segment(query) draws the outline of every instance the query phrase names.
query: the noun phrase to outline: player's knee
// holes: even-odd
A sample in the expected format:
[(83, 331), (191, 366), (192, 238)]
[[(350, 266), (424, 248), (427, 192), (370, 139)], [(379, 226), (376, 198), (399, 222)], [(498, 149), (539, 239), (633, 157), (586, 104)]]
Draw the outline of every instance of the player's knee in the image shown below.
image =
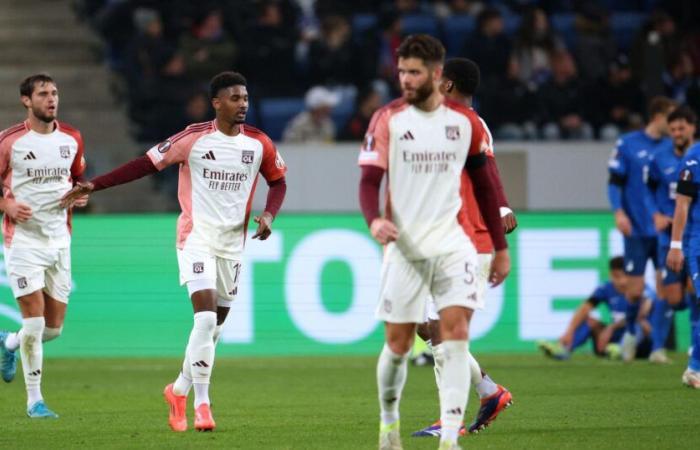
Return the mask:
[(62, 327), (55, 328), (49, 327), (45, 327), (42, 336), (42, 340), (43, 342), (47, 342), (53, 340), (57, 338), (61, 335), (63, 327), (61, 326)]
[(387, 344), (390, 350), (394, 353), (400, 355), (404, 355), (408, 353), (412, 349), (413, 345), (413, 338), (408, 336), (404, 336), (396, 336), (387, 339)]
[(217, 314), (212, 311), (205, 311), (201, 312), (195, 313), (194, 318), (194, 328), (204, 332), (213, 334), (216, 328), (217, 324)]
[(468, 340), (468, 324), (465, 317), (465, 319), (461, 319), (448, 322), (450, 323), (445, 323), (441, 329), (441, 333), (443, 341), (452, 340)]

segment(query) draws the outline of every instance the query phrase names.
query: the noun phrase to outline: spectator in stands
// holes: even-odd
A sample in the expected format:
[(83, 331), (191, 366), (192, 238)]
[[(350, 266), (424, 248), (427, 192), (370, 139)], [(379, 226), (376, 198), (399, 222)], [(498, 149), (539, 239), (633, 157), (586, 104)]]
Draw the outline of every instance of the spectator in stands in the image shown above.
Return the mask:
[(552, 31), (547, 17), (543, 10), (536, 8), (532, 8), (524, 16), (514, 44), (513, 58), (517, 64), (518, 77), (522, 82), (535, 87), (544, 83), (549, 77), (551, 73), (550, 57), (556, 51), (565, 49), (563, 41)]
[(606, 79), (594, 85), (596, 90), (590, 93), (589, 98), (596, 98), (600, 101), (594, 102), (594, 112), (591, 116), (591, 120), (599, 129), (600, 138), (604, 140), (615, 140), (621, 133), (641, 128), (643, 124), (643, 117), (645, 105), (644, 96), (637, 82), (633, 79), (629, 59), (626, 55), (620, 53), (609, 66), (608, 75)]
[(507, 75), (512, 48), (511, 39), (504, 33), (504, 20), (499, 10), (495, 8), (485, 8), (477, 18), (477, 28), (474, 34), (466, 39), (460, 55), (478, 62), (481, 73), (481, 87), (487, 89), (494, 85), (498, 85)]
[(220, 10), (212, 10), (205, 15), (195, 26), (192, 31), (181, 39), (179, 45), (184, 61), (186, 75), (193, 80), (209, 80), (212, 75), (234, 67), (237, 49), (232, 40), (223, 27), (223, 18)]
[(443, 19), (452, 15), (478, 15), (484, 6), (481, 2), (470, 0), (435, 0), (433, 7), (434, 7), (435, 15)]
[(692, 60), (689, 54), (684, 51), (676, 51), (670, 59), (670, 63), (667, 70), (663, 74), (663, 80), (666, 96), (679, 104), (683, 104), (687, 102), (686, 94), (693, 81), (694, 68)]
[(548, 140), (565, 139), (593, 139), (593, 129), (584, 116), (586, 103), (582, 91), (583, 86), (578, 77), (576, 67), (572, 56), (565, 50), (559, 50), (553, 54), (551, 59), (552, 69), (552, 78), (541, 87), (538, 93), (543, 137)]
[(357, 79), (358, 72), (356, 70), (359, 64), (357, 60), (358, 54), (351, 38), (351, 30), (350, 25), (344, 17), (336, 15), (326, 16), (321, 21), (320, 34), (319, 38), (311, 42), (309, 50), (308, 80), (311, 85), (341, 85), (360, 84), (368, 80)]
[(361, 42), (360, 50), (362, 65), (357, 69), (383, 83), (387, 92), (391, 92), (390, 97), (398, 95), (397, 85), (396, 58), (396, 51), (402, 40), (400, 16), (392, 9), (383, 12), (379, 15), (376, 29), (359, 38)]
[(259, 3), (256, 20), (245, 32), (242, 53), (243, 73), (250, 74), (251, 91), (256, 93), (256, 96), (279, 96), (294, 95), (299, 93), (295, 70), (295, 49), (297, 40), (299, 36), (295, 23), (296, 17), (284, 16), (282, 6), (278, 2), (271, 0), (265, 0)]
[(652, 15), (635, 40), (632, 49), (631, 58), (633, 74), (636, 80), (640, 82), (647, 98), (665, 94), (663, 79), (664, 69), (670, 65), (670, 58), (679, 47), (680, 43), (676, 31), (676, 27), (673, 18), (663, 11), (657, 11)]
[(287, 143), (297, 143), (314, 142), (329, 143), (335, 141), (336, 131), (335, 126), (331, 118), (331, 113), (333, 109), (337, 104), (339, 100), (338, 96), (323, 86), (317, 86), (310, 89), (307, 93), (305, 97), (306, 110), (300, 113), (292, 119), (286, 127), (283, 133), (283, 141)]
[(354, 114), (347, 123), (339, 136), (339, 140), (346, 141), (362, 141), (364, 137), (365, 132), (368, 128), (372, 116), (382, 105), (382, 96), (378, 91), (372, 88), (367, 88), (359, 93), (356, 99), (356, 109)]
[(607, 77), (607, 70), (616, 53), (616, 47), (609, 24), (609, 15), (606, 11), (592, 3), (585, 3), (577, 15), (575, 21), (575, 27), (577, 34), (575, 57), (577, 64), (580, 69), (579, 73), (582, 80), (586, 83), (592, 83)]

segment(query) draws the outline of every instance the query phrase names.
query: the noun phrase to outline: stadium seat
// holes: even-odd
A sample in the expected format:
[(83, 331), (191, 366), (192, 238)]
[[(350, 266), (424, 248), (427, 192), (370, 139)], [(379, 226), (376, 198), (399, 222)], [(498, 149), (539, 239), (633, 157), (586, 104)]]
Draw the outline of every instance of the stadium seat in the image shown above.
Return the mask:
[(476, 21), (472, 16), (466, 15), (459, 15), (447, 17), (443, 23), (444, 40), (448, 56), (457, 56), (468, 36), (473, 33), (476, 27)]
[(419, 14), (411, 14), (401, 17), (402, 34), (406, 35), (424, 33), (436, 37), (440, 37), (438, 34), (439, 29), (437, 20), (433, 15)]
[(377, 25), (378, 19), (376, 15), (372, 14), (355, 14), (352, 19), (352, 28), (353, 36), (361, 36), (368, 31)]
[(553, 14), (550, 18), (550, 22), (552, 27), (563, 39), (568, 49), (574, 48), (576, 41), (576, 31), (574, 26), (575, 14), (563, 13), (561, 14)]
[(645, 16), (643, 13), (628, 12), (626, 13), (616, 13), (611, 16), (610, 21), (611, 29), (615, 40), (619, 48), (626, 51), (630, 48), (635, 37), (644, 24)]
[(290, 120), (297, 114), (305, 109), (304, 98), (288, 97), (286, 98), (269, 98), (260, 100), (260, 124), (263, 130), (275, 141), (280, 140), (285, 127)]
[(503, 14), (504, 26), (504, 30), (506, 34), (510, 36), (514, 36), (517, 32), (519, 28), (523, 18), (519, 15), (513, 14)]
[(600, 3), (608, 10), (612, 12), (621, 12), (625, 11), (628, 12), (635, 11), (639, 12), (643, 11), (650, 6), (650, 3), (655, 3), (647, 0), (602, 0)]

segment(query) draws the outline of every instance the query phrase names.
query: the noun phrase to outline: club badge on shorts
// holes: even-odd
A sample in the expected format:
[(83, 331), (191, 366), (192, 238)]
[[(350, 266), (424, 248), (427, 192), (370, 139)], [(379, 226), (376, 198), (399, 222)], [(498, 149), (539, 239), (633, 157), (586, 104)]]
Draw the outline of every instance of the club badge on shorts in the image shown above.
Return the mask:
[(197, 262), (193, 263), (193, 273), (198, 274), (200, 274), (204, 272), (204, 263), (202, 262)]
[(18, 288), (20, 289), (24, 289), (28, 287), (28, 282), (26, 277), (21, 277), (17, 279)]

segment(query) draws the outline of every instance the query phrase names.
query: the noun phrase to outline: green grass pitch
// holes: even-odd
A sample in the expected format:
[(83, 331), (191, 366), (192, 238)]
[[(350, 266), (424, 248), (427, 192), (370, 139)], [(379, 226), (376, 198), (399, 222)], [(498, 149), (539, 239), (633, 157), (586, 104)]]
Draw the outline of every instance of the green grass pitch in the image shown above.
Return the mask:
[[(0, 449), (194, 448), (263, 449), (376, 449), (378, 418), (373, 357), (261, 358), (217, 359), (212, 386), (213, 411), (218, 427), (213, 433), (172, 433), (167, 426), (167, 408), (162, 398), (162, 389), (177, 373), (180, 361), (173, 359), (48, 359), (45, 363), (44, 392), (48, 405), (62, 416), (56, 421), (31, 421), (24, 416), (24, 388), (20, 372), (14, 383), (0, 385)], [(677, 353), (674, 365), (653, 366), (641, 360), (629, 366), (580, 355), (569, 362), (548, 361), (536, 355), (479, 356), (483, 368), (513, 392), (515, 403), (486, 432), (460, 439), (463, 448), (494, 449), (626, 449), (697, 448), (700, 441), (700, 392), (686, 388), (679, 383), (686, 357)], [(432, 422), (439, 415), (431, 367), (411, 367), (401, 406), (404, 449), (436, 449), (438, 442), (435, 438), (411, 438), (409, 433)], [(478, 403), (472, 391), (467, 416), (472, 420)], [(191, 404), (188, 417), (192, 420)]]

